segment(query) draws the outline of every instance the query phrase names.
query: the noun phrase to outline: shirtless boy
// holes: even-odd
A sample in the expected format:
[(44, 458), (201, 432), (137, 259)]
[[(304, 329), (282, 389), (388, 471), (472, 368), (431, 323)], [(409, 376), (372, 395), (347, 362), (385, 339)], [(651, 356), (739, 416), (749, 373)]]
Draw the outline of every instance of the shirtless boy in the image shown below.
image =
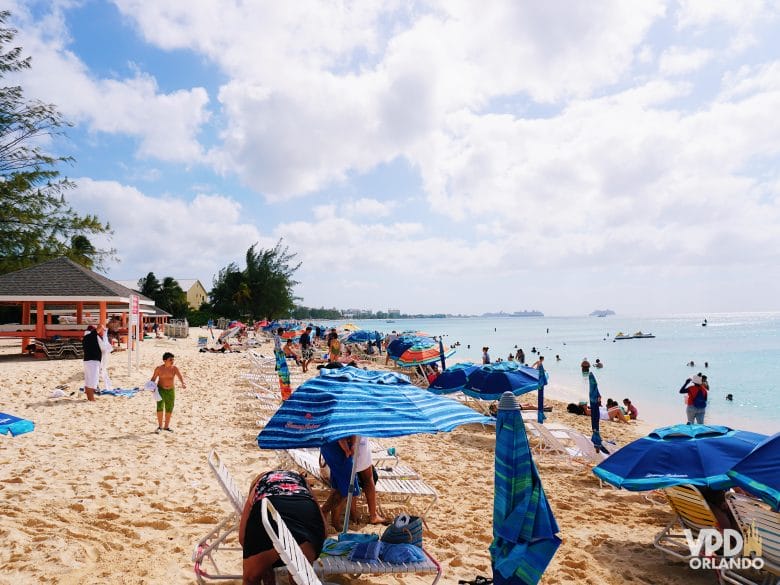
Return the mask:
[[(181, 383), (182, 388), (186, 389), (186, 385), (178, 368), (173, 365), (174, 359), (174, 355), (169, 352), (165, 352), (162, 357), (163, 364), (155, 368), (151, 380), (158, 384), (158, 390), (162, 399), (156, 403), (156, 414), (158, 423), (158, 427), (156, 431), (158, 434), (163, 430), (171, 432), (174, 430), (169, 427), (175, 400), (174, 382), (177, 377)], [(163, 411), (165, 411), (165, 419), (163, 427)]]

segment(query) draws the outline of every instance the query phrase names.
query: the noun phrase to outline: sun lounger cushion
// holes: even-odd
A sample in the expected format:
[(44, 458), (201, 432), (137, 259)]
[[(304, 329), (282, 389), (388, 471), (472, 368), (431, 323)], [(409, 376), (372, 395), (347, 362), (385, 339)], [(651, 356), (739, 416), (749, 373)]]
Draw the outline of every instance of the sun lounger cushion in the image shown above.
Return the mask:
[(34, 425), (33, 421), (24, 419), (0, 412), (0, 433), (6, 435), (10, 433), (13, 436), (15, 436), (29, 432), (34, 431)]

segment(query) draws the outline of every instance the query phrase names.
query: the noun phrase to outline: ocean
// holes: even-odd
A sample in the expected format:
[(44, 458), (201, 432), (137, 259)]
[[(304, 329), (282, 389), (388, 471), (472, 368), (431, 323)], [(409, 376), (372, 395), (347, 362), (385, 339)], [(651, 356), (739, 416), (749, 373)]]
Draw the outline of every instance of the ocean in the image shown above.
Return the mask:
[[(780, 430), (780, 313), (730, 313), (722, 314), (655, 317), (537, 317), (397, 319), (390, 323), (380, 320), (352, 320), (359, 327), (383, 332), (413, 330), (443, 337), (449, 346), (459, 341), (460, 345), (447, 364), (468, 361), (480, 363), (482, 346), (489, 346), (491, 359), (505, 358), (518, 347), (523, 348), (529, 366), (538, 358), (530, 350), (535, 346), (545, 358), (545, 366), (550, 375), (550, 397), (571, 402), (587, 399), (588, 382), (579, 369), (584, 356), (592, 363), (598, 358), (605, 364), (603, 368), (594, 370), (603, 399), (612, 398), (620, 402), (628, 396), (639, 410), (640, 418), (655, 426), (685, 422), (684, 396), (677, 392), (687, 378), (699, 372), (708, 375), (710, 394), (705, 422), (771, 434)], [(613, 340), (618, 331), (630, 335), (637, 331), (655, 334), (653, 339)], [(724, 399), (730, 392), (734, 401)], [(695, 367), (686, 365), (693, 360)], [(701, 326), (706, 317), (708, 325)]]

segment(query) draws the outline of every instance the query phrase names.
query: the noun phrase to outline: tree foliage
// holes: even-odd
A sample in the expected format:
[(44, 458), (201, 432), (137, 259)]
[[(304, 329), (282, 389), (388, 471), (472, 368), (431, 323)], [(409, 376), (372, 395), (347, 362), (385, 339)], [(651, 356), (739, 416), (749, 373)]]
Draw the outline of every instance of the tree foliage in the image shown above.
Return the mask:
[(281, 238), (272, 249), (258, 249), (256, 244), (251, 246), (246, 253), (246, 267), (242, 270), (234, 262), (222, 268), (214, 279), (210, 294), (211, 306), (214, 314), (227, 317), (266, 318), (272, 319), (289, 316), (295, 307), (295, 298), (292, 288), (299, 283), (292, 278), (302, 264), (292, 264), (297, 254), (290, 252), (288, 246), (283, 246)]
[(189, 306), (185, 292), (174, 278), (169, 276), (163, 278), (161, 283), (152, 271), (138, 281), (139, 292), (155, 301), (155, 305), (165, 311), (177, 318), (187, 317)]
[[(49, 155), (39, 146), (45, 139), (61, 134), (68, 125), (54, 105), (26, 99), (20, 86), (0, 87), (0, 274), (15, 270), (60, 256), (66, 256), (88, 267), (102, 267), (102, 262), (113, 256), (114, 250), (97, 249), (86, 236), (111, 232), (109, 224), (103, 223), (94, 215), (79, 215), (66, 202), (63, 194), (75, 184), (59, 175), (58, 165), (73, 161), (70, 157)], [(22, 47), (8, 48), (15, 38), (17, 30), (4, 26), (11, 15), (8, 11), (0, 11), (0, 79), (10, 73), (20, 72), (31, 67), (30, 57), (22, 58)]]

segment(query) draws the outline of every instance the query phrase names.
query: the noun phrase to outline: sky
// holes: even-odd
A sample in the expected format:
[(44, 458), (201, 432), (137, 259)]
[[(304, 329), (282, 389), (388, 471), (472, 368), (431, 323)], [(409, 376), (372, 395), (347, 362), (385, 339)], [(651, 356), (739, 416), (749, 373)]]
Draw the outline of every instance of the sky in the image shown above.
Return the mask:
[(0, 8), (11, 10), (17, 42), (32, 59), (32, 69), (2, 81), (21, 85), (27, 97), (55, 104), (74, 126), (42, 145), (51, 153), (73, 156), (76, 162), (60, 170), (78, 185), (66, 197), (79, 213), (95, 213), (114, 228), (110, 241), (95, 242), (116, 248), (118, 260), (105, 266), (108, 277), (132, 280), (152, 271), (159, 277), (199, 278), (209, 290), (214, 274), (233, 261), (243, 267), (247, 247), (272, 248), (280, 238), (302, 264), (296, 275), (298, 301), (305, 306), (472, 314), (537, 309), (548, 315), (582, 315), (599, 308), (637, 315), (780, 310), (780, 1), (743, 0), (463, 1), (395, 1), (89, 0), (0, 0)]

